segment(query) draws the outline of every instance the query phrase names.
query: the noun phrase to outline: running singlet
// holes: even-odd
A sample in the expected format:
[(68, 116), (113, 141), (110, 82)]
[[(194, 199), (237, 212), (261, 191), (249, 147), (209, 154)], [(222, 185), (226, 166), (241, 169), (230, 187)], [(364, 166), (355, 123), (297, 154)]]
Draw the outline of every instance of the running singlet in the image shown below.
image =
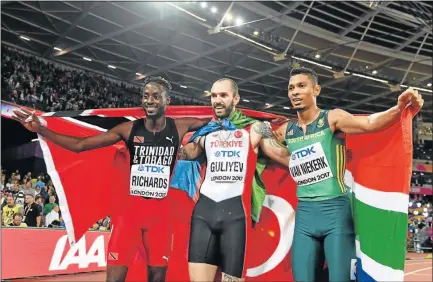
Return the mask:
[(141, 196), (147, 198), (154, 198), (161, 199), (166, 197), (169, 187), (171, 174), (172, 174), (179, 146), (179, 138), (174, 119), (166, 118), (166, 126), (162, 131), (154, 133), (148, 131), (145, 127), (145, 119), (135, 120), (127, 143), (130, 156), (130, 161), (131, 171), (129, 187), (130, 187), (130, 195), (135, 196)]
[(346, 193), (346, 187), (344, 183), (344, 176), (346, 164), (346, 158), (345, 135), (340, 132), (333, 133), (328, 122), (328, 111), (322, 109), (317, 119), (307, 126), (306, 134), (304, 135), (302, 127), (299, 126), (297, 121), (292, 121), (288, 123), (285, 139), (288, 148), (291, 153), (291, 157), (289, 165), (290, 172), (297, 185), (297, 195), (299, 199), (304, 200), (316, 201), (334, 198)]
[(172, 244), (172, 233), (170, 221), (170, 203), (166, 198), (169, 188), (169, 184), (176, 158), (179, 145), (179, 137), (174, 120), (166, 117), (166, 125), (163, 130), (154, 134), (146, 129), (144, 119), (134, 120), (130, 135), (126, 143), (129, 153), (131, 170), (129, 178), (129, 184), (126, 204), (119, 213), (112, 215), (113, 227), (107, 251), (107, 265), (129, 266), (132, 262), (140, 244), (142, 244), (146, 253), (147, 264), (150, 266), (163, 267), (167, 266)]
[(247, 169), (255, 169), (256, 160), (256, 156), (249, 154), (251, 148), (249, 131), (245, 130), (237, 130), (235, 131), (217, 131), (206, 136), (205, 141), (205, 148), (207, 160), (207, 165), (205, 178), (200, 190), (200, 193), (217, 202), (229, 199), (238, 196), (243, 196), (245, 189), (251, 189), (251, 185), (247, 185), (252, 180), (246, 181)]
[(240, 278), (245, 276), (245, 262), (247, 239), (247, 231), (250, 225), (252, 182), (256, 166), (257, 156), (251, 145), (249, 128), (232, 131), (223, 130), (211, 133), (206, 136), (204, 144), (207, 160), (205, 177), (200, 190), (200, 196), (194, 208), (191, 221), (191, 226), (189, 250), (189, 263), (203, 263), (220, 266), (222, 271), (229, 275)]

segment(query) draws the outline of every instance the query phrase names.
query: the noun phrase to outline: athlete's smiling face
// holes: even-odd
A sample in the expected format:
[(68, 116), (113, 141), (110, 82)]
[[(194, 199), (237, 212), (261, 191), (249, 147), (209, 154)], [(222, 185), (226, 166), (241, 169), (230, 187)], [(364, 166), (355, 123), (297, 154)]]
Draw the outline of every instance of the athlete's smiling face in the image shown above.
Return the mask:
[(142, 106), (146, 114), (149, 118), (158, 118), (164, 115), (166, 108), (170, 101), (170, 99), (167, 95), (165, 88), (157, 83), (152, 82), (145, 85), (143, 92), (142, 101)]
[(299, 74), (291, 76), (289, 83), (288, 90), (288, 96), (291, 102), (293, 108), (299, 111), (305, 110), (316, 104), (316, 99), (320, 92), (320, 85), (316, 83), (312, 77), (308, 74)]
[(229, 117), (234, 110), (236, 105), (239, 103), (240, 97), (234, 88), (230, 80), (221, 80), (214, 83), (211, 90), (211, 103), (216, 117), (221, 119)]

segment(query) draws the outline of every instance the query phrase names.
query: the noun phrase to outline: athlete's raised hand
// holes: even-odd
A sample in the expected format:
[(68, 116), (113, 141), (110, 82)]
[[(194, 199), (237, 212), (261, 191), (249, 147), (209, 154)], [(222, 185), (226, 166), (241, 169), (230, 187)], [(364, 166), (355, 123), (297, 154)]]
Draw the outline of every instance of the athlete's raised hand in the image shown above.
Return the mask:
[(424, 103), (424, 101), (422, 98), (421, 94), (418, 93), (418, 90), (411, 88), (409, 88), (401, 94), (398, 98), (398, 103), (397, 105), (400, 111), (402, 111), (408, 106), (410, 107), (414, 114), (418, 113), (422, 107)]
[(14, 110), (13, 112), (14, 112), (13, 118), (19, 122), (28, 130), (37, 133), (39, 132), (42, 126), (39, 119), (35, 114), (35, 112), (31, 112), (25, 109), (21, 109), (21, 111)]

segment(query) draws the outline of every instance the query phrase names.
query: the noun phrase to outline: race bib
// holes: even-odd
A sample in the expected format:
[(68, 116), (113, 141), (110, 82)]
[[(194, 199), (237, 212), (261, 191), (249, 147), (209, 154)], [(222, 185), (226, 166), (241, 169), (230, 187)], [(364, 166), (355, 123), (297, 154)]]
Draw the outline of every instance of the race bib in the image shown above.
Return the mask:
[(298, 186), (303, 186), (313, 184), (333, 177), (333, 175), (327, 159), (321, 144), (318, 142), (313, 144), (294, 151), (292, 153), (289, 165), (290, 172), (293, 178)]
[(140, 196), (154, 198), (163, 198), (167, 195), (169, 186), (170, 172), (170, 167), (168, 166), (157, 165), (141, 164), (132, 165), (131, 169), (130, 188), (130, 195), (136, 196)]
[(211, 181), (216, 182), (236, 182), (243, 181), (246, 171), (246, 164), (238, 160), (234, 160), (230, 161), (225, 160), (223, 161), (213, 161), (209, 163), (209, 172), (210, 170), (209, 176)]

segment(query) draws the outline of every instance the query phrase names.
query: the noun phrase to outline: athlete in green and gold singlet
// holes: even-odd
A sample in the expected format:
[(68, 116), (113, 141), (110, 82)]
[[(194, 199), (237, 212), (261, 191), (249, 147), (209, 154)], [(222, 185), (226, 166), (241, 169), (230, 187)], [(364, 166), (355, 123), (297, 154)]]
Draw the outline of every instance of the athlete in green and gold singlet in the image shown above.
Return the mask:
[(297, 184), (298, 205), (296, 211), (295, 230), (292, 248), (292, 268), (295, 281), (316, 281), (322, 270), (325, 258), (327, 263), (329, 272), (329, 281), (350, 281), (351, 261), (356, 258), (355, 249), (355, 235), (350, 200), (347, 188), (344, 183), (344, 177), (346, 162), (345, 135), (377, 132), (385, 129), (399, 121), (402, 112), (407, 106), (412, 107), (414, 112), (418, 112), (424, 103), (417, 90), (410, 88), (399, 96), (397, 105), (386, 111), (367, 116), (354, 116), (340, 109), (328, 110), (322, 110), (317, 107), (316, 99), (321, 89), (314, 70), (303, 68), (292, 69), (289, 83), (288, 94), (293, 108), (297, 110), (298, 119), (285, 122), (275, 133), (287, 146), (291, 154), (289, 162), (290, 173)]

